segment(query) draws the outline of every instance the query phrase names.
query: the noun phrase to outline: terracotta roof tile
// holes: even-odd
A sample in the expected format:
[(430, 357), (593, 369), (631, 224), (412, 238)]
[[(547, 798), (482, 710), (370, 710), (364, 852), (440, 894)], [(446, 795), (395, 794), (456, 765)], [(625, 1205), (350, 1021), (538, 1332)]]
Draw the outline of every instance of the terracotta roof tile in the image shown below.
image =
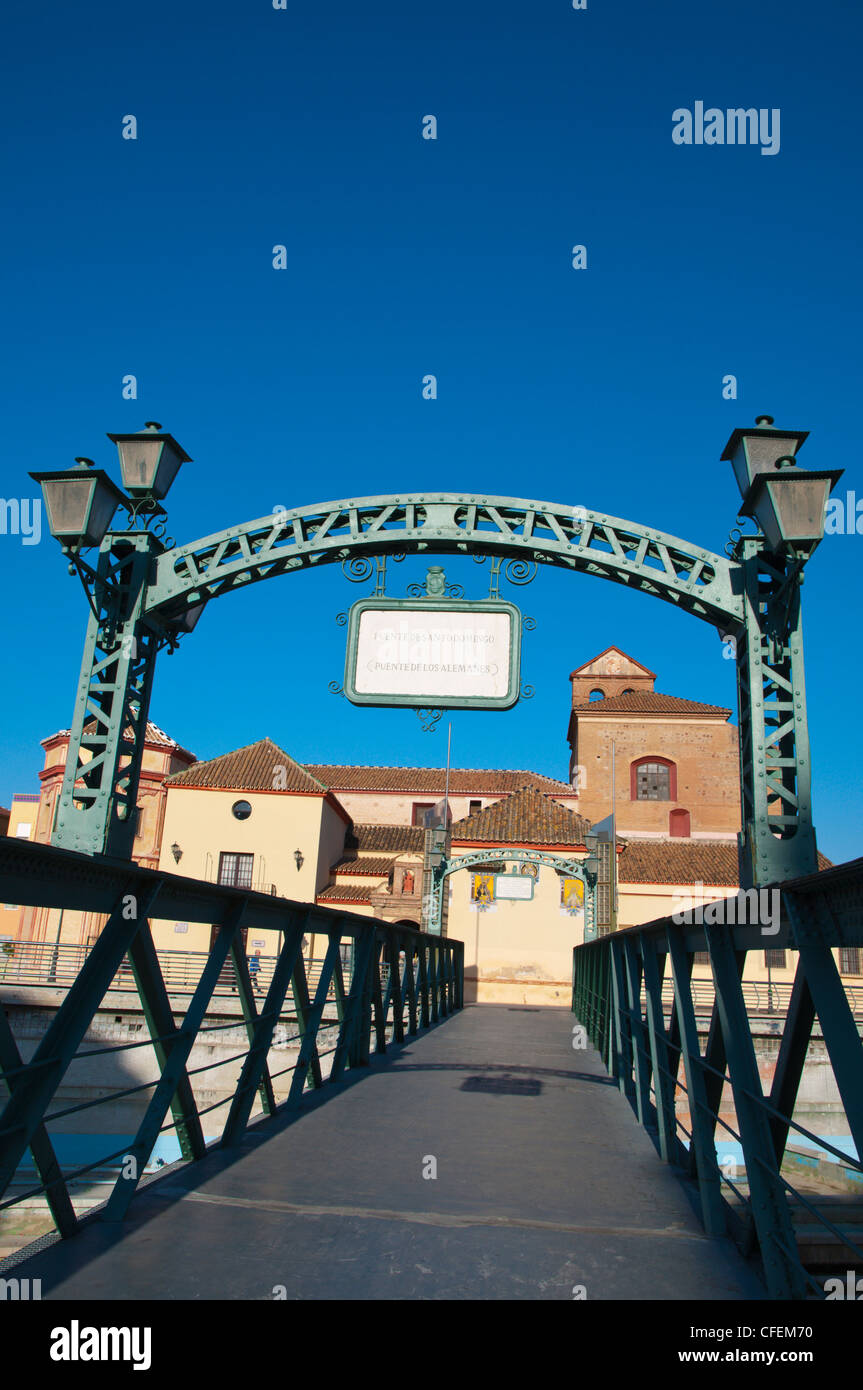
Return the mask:
[[(423, 793), (442, 800), (446, 781), (446, 768), (307, 764), (307, 770), (335, 792), (371, 790)], [(450, 770), (450, 791), (451, 795), (472, 794), (508, 794), (528, 783), (547, 791), (573, 794), (568, 783), (533, 772), (495, 769), (454, 769)]]
[(600, 715), (607, 713), (662, 714), (721, 715), (728, 720), (732, 711), (727, 708), (690, 700), (657, 692), (640, 691), (629, 693), (623, 693), (600, 700), (580, 702), (573, 705), (573, 711), (579, 713), (588, 712)]
[[(737, 845), (731, 841), (686, 840), (682, 839), (646, 840), (629, 839), (619, 857), (618, 874), (620, 883), (648, 883), (660, 885), (689, 884), (700, 882), (708, 885), (737, 887), (739, 883)], [(819, 853), (819, 866), (821, 870), (831, 867), (829, 860)]]
[(351, 876), (371, 876), (380, 878), (388, 875), (396, 859), (396, 855), (384, 856), (378, 856), (368, 855), (361, 858), (353, 856), (343, 858), (331, 867), (330, 873)]
[(360, 823), (354, 825), (346, 834), (344, 850), (378, 851), (399, 853), (403, 851), (412, 850), (422, 853), (424, 846), (424, 830), (420, 827), (397, 825), (381, 825)]
[(498, 844), (511, 844), (580, 845), (591, 828), (590, 823), (582, 816), (561, 805), (532, 785), (526, 785), (501, 801), (453, 824), (452, 829), (452, 842), (483, 841)]
[(333, 884), (327, 886), (318, 893), (316, 898), (316, 902), (369, 902), (375, 890), (374, 885), (357, 885)]
[(244, 791), (274, 791), (326, 793), (327, 787), (316, 779), (268, 737), (254, 743), (207, 761), (198, 762), (189, 768), (166, 779), (166, 785)]
[[(183, 754), (188, 752), (170, 736), (149, 720), (146, 727), (146, 743), (174, 748)], [(41, 741), (43, 747), (57, 738), (67, 737), (71, 734), (69, 729), (65, 728), (59, 730), (54, 734)], [(95, 724), (95, 719), (85, 724), (85, 729), (92, 729)]]

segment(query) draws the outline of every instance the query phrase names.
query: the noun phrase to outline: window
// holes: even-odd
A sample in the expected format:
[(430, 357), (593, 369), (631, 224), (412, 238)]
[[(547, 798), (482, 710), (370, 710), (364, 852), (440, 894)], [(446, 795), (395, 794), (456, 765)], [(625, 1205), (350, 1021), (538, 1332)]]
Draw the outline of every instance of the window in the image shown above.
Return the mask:
[(840, 974), (863, 975), (863, 948), (857, 947), (840, 947), (839, 955), (840, 959)]
[(426, 813), (434, 809), (434, 803), (413, 803), (411, 824), (414, 826), (425, 826), (425, 817)]
[(589, 691), (589, 701), (594, 702), (605, 699), (605, 695), (603, 690), (597, 688)]
[(253, 854), (226, 852), (221, 852), (220, 856), (218, 881), (220, 885), (243, 888), (252, 888)]
[(246, 800), (238, 800), (233, 804), (231, 809), (234, 817), (239, 820), (243, 821), (249, 818), (252, 812), (251, 804)]
[(631, 764), (631, 800), (666, 801), (676, 799), (677, 791), (676, 765), (668, 759), (654, 757), (639, 760)]
[(669, 833), (670, 837), (690, 838), (690, 813), (684, 809), (675, 809), (670, 812), (669, 819)]
[(468, 815), (472, 816), (478, 813), (482, 810), (482, 801), (477, 799), (478, 800), (469, 800), (469, 806)]
[(786, 965), (786, 953), (785, 949), (770, 949), (764, 951), (764, 959), (765, 967), (769, 967), (772, 969), (784, 969)]
[(623, 694), (632, 694), (636, 693), (634, 688), (626, 688), (619, 693)]

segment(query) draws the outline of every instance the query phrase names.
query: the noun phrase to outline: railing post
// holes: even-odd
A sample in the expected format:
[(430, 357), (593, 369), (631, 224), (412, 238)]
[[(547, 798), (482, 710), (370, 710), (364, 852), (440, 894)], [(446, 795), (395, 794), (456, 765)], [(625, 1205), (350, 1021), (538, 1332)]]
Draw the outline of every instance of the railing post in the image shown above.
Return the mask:
[(711, 1126), (707, 1122), (707, 1105), (697, 1027), (691, 990), (692, 955), (686, 951), (680, 926), (668, 923), (666, 933), (674, 990), (674, 1001), (679, 1027), (688, 1095), (691, 1130), (690, 1145), (695, 1157), (703, 1223), (708, 1235), (725, 1235), (726, 1225), (721, 1189), (721, 1181)]
[[(42, 1124), (46, 1108), (57, 1089), (143, 919), (147, 916), (161, 886), (161, 880), (146, 882), (142, 891), (139, 878), (130, 875), (126, 893), (121, 894), (85, 964), (59, 1009), (29, 1064), (29, 1068), (12, 1093), (0, 1117), (0, 1192), (5, 1191), (34, 1135)], [(126, 915), (134, 905), (134, 916)]]
[[(267, 1070), (266, 1059), (290, 983), (295, 982), (297, 970), (303, 970), (302, 943), (303, 935), (311, 913), (295, 909), (288, 918), (293, 924), (284, 928), (284, 940), (265, 1000), (262, 1014), (258, 1016), (220, 1140), (221, 1147), (229, 1147), (238, 1142), (247, 1127), (256, 1091), (262, 1076)], [(267, 1071), (267, 1081), (275, 1109), (275, 1100), (270, 1079)]]
[(750, 1192), (751, 1206), (769, 1293), (772, 1298), (803, 1299), (806, 1293), (806, 1279), (797, 1252), (796, 1241), (784, 1188), (779, 1172), (766, 1111), (758, 1101), (764, 1099), (732, 941), (723, 927), (705, 926), (704, 930), (714, 975), (717, 1006), (723, 1034)]
[(820, 892), (812, 895), (785, 890), (783, 896), (795, 939), (848, 1123), (858, 1154), (863, 1154), (863, 1044), (851, 1011), (829, 942), (838, 936), (829, 906)]
[(626, 997), (629, 1003), (627, 1009), (634, 1076), (636, 1111), (639, 1123), (646, 1127), (651, 1120), (650, 1083), (649, 1067), (644, 1024), (640, 1005), (640, 963), (633, 938), (627, 935), (622, 939)]
[(674, 1085), (671, 1077), (662, 1003), (662, 979), (659, 968), (655, 944), (651, 939), (643, 937), (640, 942), (646, 998), (646, 1014), (654, 1085), (658, 1138), (661, 1156), (666, 1163), (677, 1162), (679, 1145), (676, 1130)]

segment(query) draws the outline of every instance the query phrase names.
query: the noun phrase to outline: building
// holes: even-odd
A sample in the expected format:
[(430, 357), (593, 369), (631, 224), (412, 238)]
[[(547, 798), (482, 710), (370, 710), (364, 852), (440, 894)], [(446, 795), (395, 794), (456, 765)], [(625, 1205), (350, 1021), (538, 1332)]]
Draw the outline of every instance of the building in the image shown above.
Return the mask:
[[(613, 646), (573, 671), (568, 737), (571, 753), (569, 782), (526, 770), (452, 768), (449, 774), (448, 820), (453, 858), (480, 853), (485, 861), (451, 874), (446, 882), (447, 932), (465, 942), (466, 999), (568, 1004), (573, 947), (584, 939), (584, 904), (580, 881), (567, 866), (587, 856), (586, 836), (600, 832), (599, 929), (641, 924), (685, 907), (736, 895), (739, 812), (737, 734), (726, 709), (655, 691), (656, 673)], [(426, 921), (430, 877), (425, 823), (429, 812), (443, 806), (446, 768), (301, 764), (269, 737), (201, 762), (154, 725), (149, 725), (134, 858), (163, 870), (418, 927)], [(41, 795), (14, 798), (9, 831), (48, 840), (68, 746), (67, 732), (46, 739)], [(17, 935), (32, 940), (92, 941), (102, 923), (85, 915), (21, 909)], [(158, 950), (207, 953), (215, 928), (197, 924), (153, 921)], [(746, 976), (791, 983), (793, 963), (766, 949), (763, 961), (751, 951)], [(271, 956), (279, 949), (278, 931), (247, 939), (247, 948)], [(839, 962), (844, 974), (860, 974), (860, 953), (845, 952)], [(695, 971), (709, 974), (709, 966), (698, 960)]]

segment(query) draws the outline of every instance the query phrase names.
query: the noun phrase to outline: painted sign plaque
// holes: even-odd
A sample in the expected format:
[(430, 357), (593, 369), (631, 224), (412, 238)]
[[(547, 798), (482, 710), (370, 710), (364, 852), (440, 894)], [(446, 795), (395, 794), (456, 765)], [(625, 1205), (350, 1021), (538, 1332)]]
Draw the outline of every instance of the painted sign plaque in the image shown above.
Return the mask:
[(508, 874), (495, 876), (495, 898), (499, 900), (532, 900), (534, 893), (534, 881), (532, 877), (521, 874)]
[(516, 606), (503, 600), (464, 601), (460, 600), (367, 598), (355, 603), (350, 610), (344, 694), (354, 704), (418, 707), (504, 709), (512, 707), (519, 698), (522, 617)]

